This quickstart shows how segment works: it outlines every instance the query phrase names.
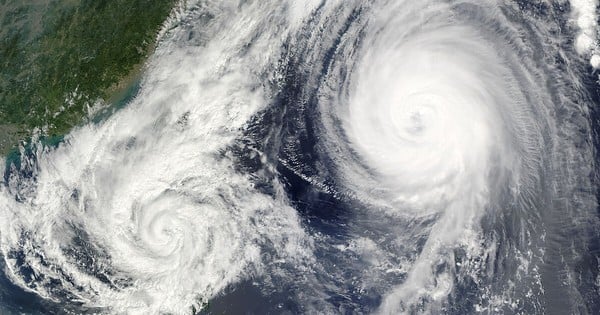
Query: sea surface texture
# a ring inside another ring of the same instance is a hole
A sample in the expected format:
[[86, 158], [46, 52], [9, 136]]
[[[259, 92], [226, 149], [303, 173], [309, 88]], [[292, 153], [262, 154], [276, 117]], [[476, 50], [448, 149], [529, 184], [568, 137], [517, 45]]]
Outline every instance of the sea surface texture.
[[80, 124], [55, 145], [35, 140], [3, 163], [0, 191], [0, 314], [580, 314], [600, 314], [600, 229], [598, 159], [600, 120], [598, 22], [597, 1], [461, 0], [294, 0], [226, 1], [197, 0], [180, 2], [163, 26], [155, 52], [149, 57], [134, 96], [112, 114]]

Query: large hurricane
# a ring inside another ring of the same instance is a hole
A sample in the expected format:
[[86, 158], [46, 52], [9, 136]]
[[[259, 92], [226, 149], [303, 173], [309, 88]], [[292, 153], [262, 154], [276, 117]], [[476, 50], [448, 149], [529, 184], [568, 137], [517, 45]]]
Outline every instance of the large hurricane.
[[597, 18], [595, 1], [408, 1], [375, 0], [371, 1], [183, 1], [163, 26], [157, 50], [148, 62], [138, 94], [128, 105], [111, 115], [76, 128], [56, 147], [37, 141], [22, 147], [18, 159], [8, 160], [0, 193], [0, 245], [6, 282], [27, 293], [24, 298], [42, 310], [118, 314], [194, 314], [200, 312], [442, 314], [592, 314], [600, 312], [600, 223], [596, 166], [598, 86]]

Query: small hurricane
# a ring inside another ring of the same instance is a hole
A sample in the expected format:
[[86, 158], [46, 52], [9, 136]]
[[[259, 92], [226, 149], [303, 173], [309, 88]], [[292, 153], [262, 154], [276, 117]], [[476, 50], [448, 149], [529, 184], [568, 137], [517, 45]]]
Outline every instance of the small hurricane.
[[0, 243], [5, 277], [18, 288], [39, 298], [44, 308], [75, 313], [128, 314], [266, 313], [493, 314], [593, 314], [600, 310], [598, 252], [600, 229], [596, 195], [597, 104], [595, 1], [409, 1], [183, 1], [164, 26], [156, 52], [148, 61], [138, 95], [127, 105], [102, 121], [77, 127], [55, 148], [38, 141], [22, 148], [18, 159], [8, 161], [0, 194]]

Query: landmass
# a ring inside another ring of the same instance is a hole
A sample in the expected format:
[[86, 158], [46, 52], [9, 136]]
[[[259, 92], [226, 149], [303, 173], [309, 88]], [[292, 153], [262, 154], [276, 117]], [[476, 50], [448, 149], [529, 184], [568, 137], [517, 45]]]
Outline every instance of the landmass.
[[43, 0], [24, 1], [20, 0], [0, 0], [0, 155], [5, 155], [31, 136], [35, 130], [48, 137], [58, 137], [67, 133], [75, 126], [89, 118], [88, 108], [98, 101], [111, 102], [125, 93], [142, 69], [142, 65], [152, 51], [159, 31], [175, 4], [175, 0]]

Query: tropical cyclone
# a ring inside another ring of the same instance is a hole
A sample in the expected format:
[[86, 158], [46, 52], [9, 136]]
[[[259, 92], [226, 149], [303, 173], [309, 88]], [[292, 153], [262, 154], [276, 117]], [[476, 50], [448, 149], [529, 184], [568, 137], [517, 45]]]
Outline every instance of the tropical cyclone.
[[[76, 128], [57, 149], [38, 148], [7, 169], [0, 195], [0, 241], [7, 277], [16, 285], [56, 304], [109, 313], [191, 313], [210, 304], [215, 312], [240, 303], [259, 312], [344, 313], [593, 313], [600, 310], [597, 255], [593, 248], [600, 234], [594, 178], [596, 170], [591, 112], [594, 102], [587, 88], [593, 47], [580, 51], [573, 41], [586, 27], [569, 22], [571, 17], [584, 12], [581, 5], [566, 13], [561, 3], [544, 2], [536, 6], [506, 1], [292, 1], [188, 2], [169, 20], [164, 39], [150, 61], [137, 98], [105, 121]], [[258, 302], [236, 297], [235, 290], [258, 293]]]

